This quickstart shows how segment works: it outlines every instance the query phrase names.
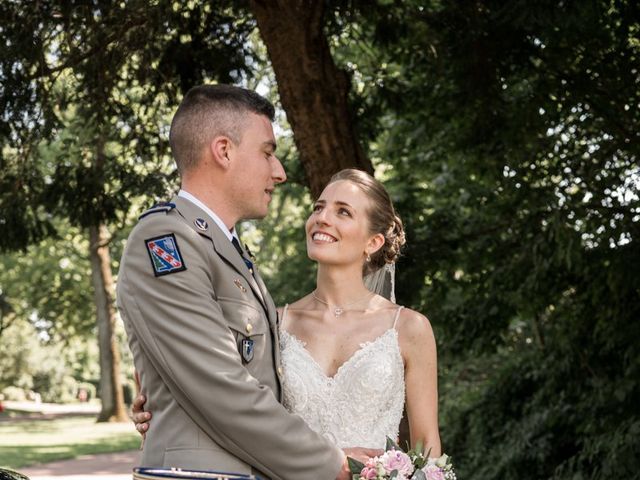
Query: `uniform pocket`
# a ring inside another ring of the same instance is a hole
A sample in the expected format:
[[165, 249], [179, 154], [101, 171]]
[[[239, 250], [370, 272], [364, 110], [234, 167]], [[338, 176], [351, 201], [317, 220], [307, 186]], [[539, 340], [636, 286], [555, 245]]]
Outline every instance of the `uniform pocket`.
[[246, 303], [231, 299], [219, 297], [218, 301], [222, 309], [229, 328], [230, 328], [234, 335], [238, 352], [243, 359], [244, 363], [249, 365], [254, 362], [261, 363], [264, 358], [266, 350], [266, 342], [270, 341], [269, 328], [266, 317], [263, 312]]
[[268, 329], [268, 325], [267, 320], [262, 311], [249, 304], [231, 298], [219, 297], [218, 301], [221, 307], [229, 327], [236, 332], [246, 336], [258, 335], [267, 333]]

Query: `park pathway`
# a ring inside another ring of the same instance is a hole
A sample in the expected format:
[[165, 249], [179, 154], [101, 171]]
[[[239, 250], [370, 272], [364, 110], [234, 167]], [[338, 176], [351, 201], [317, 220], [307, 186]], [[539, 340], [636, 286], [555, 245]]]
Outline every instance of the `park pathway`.
[[43, 464], [21, 469], [19, 471], [33, 480], [132, 480], [132, 468], [139, 463], [140, 451], [135, 450], [125, 452], [102, 454], [86, 455], [70, 460], [66, 460]]

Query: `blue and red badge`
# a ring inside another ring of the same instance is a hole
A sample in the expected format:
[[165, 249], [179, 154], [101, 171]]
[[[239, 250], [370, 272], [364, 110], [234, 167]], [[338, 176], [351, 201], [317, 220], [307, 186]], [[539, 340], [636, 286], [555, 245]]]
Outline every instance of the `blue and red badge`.
[[154, 271], [156, 277], [178, 272], [186, 270], [186, 266], [181, 256], [179, 248], [174, 233], [165, 235], [145, 240], [146, 247], [149, 254]]

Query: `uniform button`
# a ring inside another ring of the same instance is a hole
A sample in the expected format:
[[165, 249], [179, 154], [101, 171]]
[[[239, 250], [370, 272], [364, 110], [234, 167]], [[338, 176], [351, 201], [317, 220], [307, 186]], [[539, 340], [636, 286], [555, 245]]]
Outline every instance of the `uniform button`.
[[279, 374], [282, 375], [283, 371], [282, 367], [278, 367], [278, 369], [277, 369]]
[[246, 329], [247, 333], [251, 333], [253, 329], [253, 327], [251, 323], [249, 323], [246, 325]]

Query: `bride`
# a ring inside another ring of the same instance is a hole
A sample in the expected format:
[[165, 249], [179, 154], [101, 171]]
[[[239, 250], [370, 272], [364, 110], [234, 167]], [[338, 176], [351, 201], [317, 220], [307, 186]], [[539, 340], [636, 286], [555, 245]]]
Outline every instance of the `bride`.
[[[279, 310], [283, 377], [284, 404], [288, 410], [299, 415], [315, 430], [331, 439], [341, 448], [357, 446], [384, 449], [386, 436], [397, 440], [403, 409], [406, 405], [412, 447], [421, 442], [432, 457], [440, 456], [441, 449], [438, 425], [436, 343], [429, 320], [416, 311], [400, 306], [366, 288], [364, 277], [394, 263], [404, 242], [403, 226], [383, 185], [363, 171], [348, 169], [334, 175], [316, 202], [306, 224], [307, 256], [318, 263], [316, 290]], [[140, 394], [134, 403], [133, 416], [137, 429], [143, 434], [148, 429], [151, 413], [142, 411], [145, 398]]]

